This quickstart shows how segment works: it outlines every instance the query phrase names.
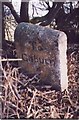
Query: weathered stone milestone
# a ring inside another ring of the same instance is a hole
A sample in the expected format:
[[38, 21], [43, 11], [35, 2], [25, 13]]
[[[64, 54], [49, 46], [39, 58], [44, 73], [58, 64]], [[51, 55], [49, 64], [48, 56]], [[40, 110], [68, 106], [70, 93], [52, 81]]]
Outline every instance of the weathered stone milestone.
[[[19, 65], [27, 71], [27, 73], [32, 74], [36, 74], [40, 79], [40, 81], [44, 82], [46, 84], [51, 84], [49, 85], [57, 84], [62, 86], [63, 88], [61, 89], [65, 89], [67, 87], [67, 67], [66, 62], [67, 64], [66, 58], [67, 40], [65, 33], [55, 30], [53, 30], [49, 28], [43, 27], [36, 25], [35, 25], [28, 23], [20, 23], [17, 27], [15, 31], [14, 38], [15, 38], [16, 50], [18, 58], [22, 58], [22, 61], [19, 62]], [[66, 81], [65, 83], [62, 81]], [[64, 86], [61, 85], [64, 84]], [[65, 86], [66, 84], [66, 87]]]

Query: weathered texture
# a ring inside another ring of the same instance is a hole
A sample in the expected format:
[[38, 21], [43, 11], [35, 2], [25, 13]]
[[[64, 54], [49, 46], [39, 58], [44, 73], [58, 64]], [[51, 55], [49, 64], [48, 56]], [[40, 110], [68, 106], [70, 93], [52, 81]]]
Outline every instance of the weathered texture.
[[[22, 62], [19, 62], [20, 66], [24, 68], [29, 74], [37, 74], [39, 76], [40, 80], [46, 84], [52, 84], [50, 85], [56, 84], [60, 85], [60, 82], [62, 85], [61, 78], [62, 74], [61, 73], [61, 65], [59, 64], [62, 64], [60, 60], [61, 60], [60, 57], [62, 52], [59, 51], [61, 51], [60, 49], [61, 45], [64, 45], [63, 46], [64, 56], [66, 56], [66, 50], [67, 44], [66, 35], [62, 32], [55, 30], [53, 30], [49, 28], [39, 26], [30, 24], [28, 23], [20, 23], [17, 27], [14, 35], [16, 47], [18, 58], [22, 58], [23, 59]], [[63, 60], [63, 64], [66, 64], [66, 61], [64, 61]], [[62, 59], [64, 60], [66, 58]], [[66, 73], [65, 73], [66, 75], [68, 74]], [[60, 45], [58, 44], [62, 44]], [[65, 46], [65, 50], [64, 48]]]

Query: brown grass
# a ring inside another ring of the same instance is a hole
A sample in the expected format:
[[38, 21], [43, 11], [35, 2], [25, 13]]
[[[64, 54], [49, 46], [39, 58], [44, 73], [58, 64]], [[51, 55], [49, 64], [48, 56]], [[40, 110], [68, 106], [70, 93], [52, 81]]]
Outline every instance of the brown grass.
[[[53, 90], [52, 90], [46, 86], [41, 90], [39, 90], [35, 87], [34, 83], [36, 82], [37, 77], [35, 74], [34, 76], [30, 78], [29, 76], [25, 75], [18, 70], [21, 68], [17, 67], [13, 67], [9, 61], [3, 66], [2, 65], [2, 61], [0, 64], [0, 68], [2, 73], [1, 77], [2, 80], [0, 86], [2, 90], [2, 92], [0, 96], [0, 98], [2, 106], [2, 112], [1, 117], [4, 118], [61, 118], [79, 118], [79, 78], [79, 56], [79, 46], [77, 47], [78, 46], [71, 47], [73, 46], [68, 46], [68, 74], [69, 82], [68, 93], [66, 90], [62, 92], [57, 92]], [[74, 47], [74, 51], [73, 49]]]

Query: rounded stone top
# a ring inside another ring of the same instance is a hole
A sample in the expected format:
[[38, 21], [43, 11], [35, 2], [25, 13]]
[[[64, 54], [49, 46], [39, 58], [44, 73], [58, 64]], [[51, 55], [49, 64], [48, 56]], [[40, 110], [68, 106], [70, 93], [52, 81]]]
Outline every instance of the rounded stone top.
[[21, 22], [23, 23], [21, 23], [17, 26], [15, 30], [14, 35], [15, 42], [21, 42], [21, 44], [26, 41], [33, 41], [35, 39], [40, 39], [42, 41], [43, 40], [44, 41], [48, 41], [52, 42], [52, 40], [55, 41], [57, 41], [57, 39], [60, 33], [60, 31], [51, 29], [51, 28], [44, 27], [37, 25], [36, 25], [29, 23]]

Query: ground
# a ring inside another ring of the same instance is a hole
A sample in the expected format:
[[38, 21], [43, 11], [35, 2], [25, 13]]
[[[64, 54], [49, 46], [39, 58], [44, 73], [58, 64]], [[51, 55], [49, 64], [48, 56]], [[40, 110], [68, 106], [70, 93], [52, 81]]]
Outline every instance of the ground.
[[[69, 79], [68, 87], [68, 91], [66, 90], [62, 91], [64, 92], [52, 90], [51, 87], [52, 86], [44, 86], [40, 89], [37, 89], [34, 84], [35, 84], [38, 79], [37, 80], [37, 76], [33, 75], [29, 76], [24, 73], [20, 68], [16, 62], [3, 62], [3, 66], [1, 67], [2, 71], [2, 86], [1, 84], [2, 90], [2, 95], [0, 95], [0, 99], [2, 104], [2, 118], [61, 118], [79, 118], [79, 45], [75, 44], [70, 44], [69, 43], [67, 52], [68, 68], [68, 81]], [[9, 43], [8, 44], [4, 43], [3, 44], [2, 57], [4, 57], [8, 56], [9, 58], [12, 57], [14, 58], [15, 56], [15, 48], [13, 44]], [[7, 52], [6, 49], [4, 48], [7, 48]], [[6, 44], [6, 47], [5, 46]]]

